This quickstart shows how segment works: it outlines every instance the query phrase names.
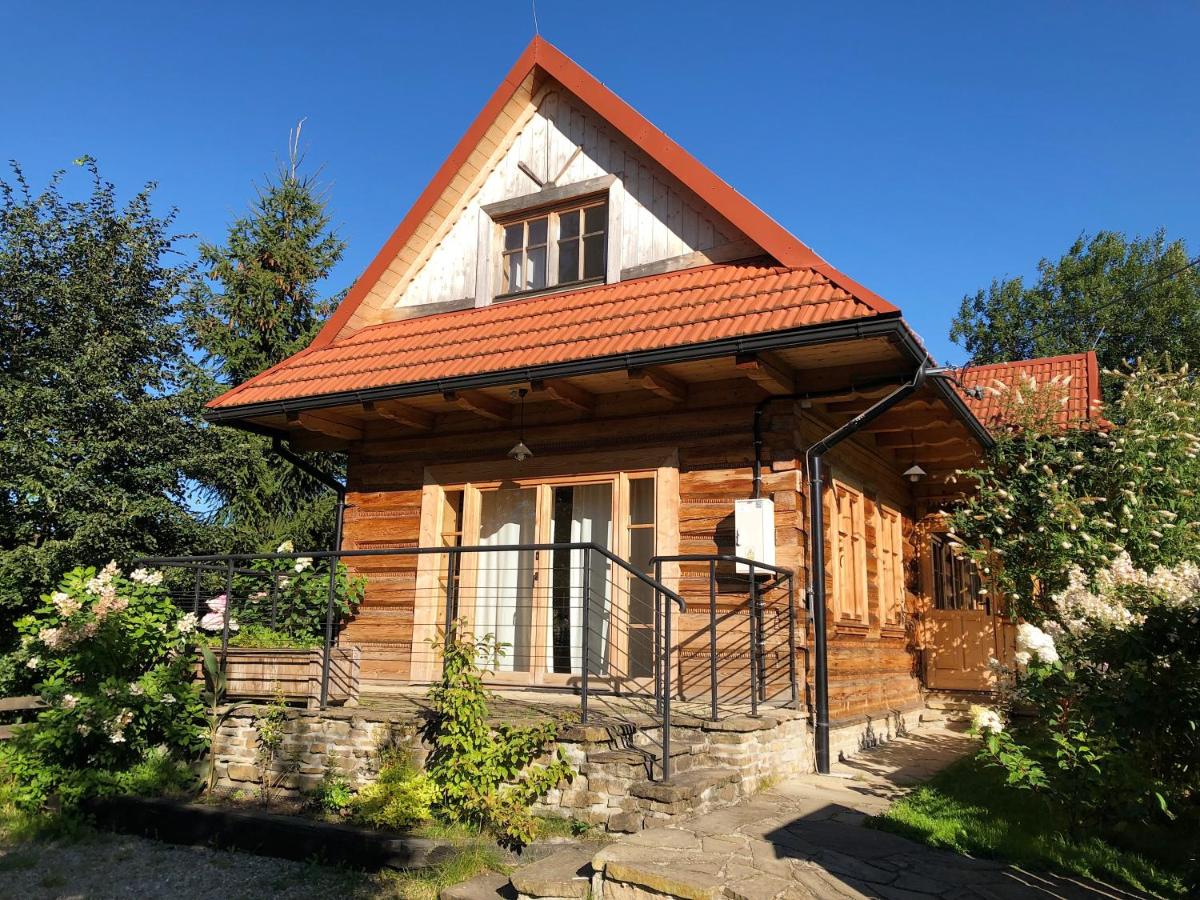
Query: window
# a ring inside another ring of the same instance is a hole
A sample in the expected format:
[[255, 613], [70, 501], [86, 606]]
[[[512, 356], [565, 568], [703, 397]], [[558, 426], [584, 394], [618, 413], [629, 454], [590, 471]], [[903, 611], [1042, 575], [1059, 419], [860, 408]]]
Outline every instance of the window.
[[519, 220], [501, 223], [503, 237], [501, 297], [549, 288], [603, 280], [606, 274], [608, 205], [604, 199], [593, 199]]
[[881, 625], [899, 625], [903, 620], [905, 589], [904, 584], [902, 520], [898, 511], [881, 504], [878, 508], [877, 541], [878, 571]]
[[864, 498], [861, 492], [835, 481], [833, 487], [834, 524], [833, 573], [835, 588], [835, 610], [839, 620], [848, 620], [865, 624], [867, 603]]
[[943, 610], [972, 610], [981, 609], [990, 611], [990, 600], [976, 566], [968, 556], [955, 554], [952, 543], [945, 535], [934, 535], [931, 539], [932, 569], [933, 582], [932, 591], [935, 608]]

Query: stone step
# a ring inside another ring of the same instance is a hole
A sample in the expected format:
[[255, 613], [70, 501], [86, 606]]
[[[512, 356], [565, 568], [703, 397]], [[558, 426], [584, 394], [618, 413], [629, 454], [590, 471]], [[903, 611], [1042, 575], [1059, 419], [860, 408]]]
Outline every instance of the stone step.
[[509, 876], [495, 873], [486, 873], [464, 882], [444, 888], [439, 894], [439, 900], [516, 900], [517, 896], [516, 890], [512, 887]]
[[565, 898], [569, 900], [586, 900], [590, 893], [592, 869], [591, 860], [603, 845], [595, 841], [578, 844], [537, 861], [517, 868], [509, 878], [514, 895], [523, 898]]
[[703, 799], [706, 792], [727, 784], [735, 784], [742, 779], [736, 769], [721, 767], [695, 769], [673, 776], [670, 782], [652, 781], [647, 780], [633, 784], [630, 789], [630, 795], [643, 799], [669, 805], [699, 801]]

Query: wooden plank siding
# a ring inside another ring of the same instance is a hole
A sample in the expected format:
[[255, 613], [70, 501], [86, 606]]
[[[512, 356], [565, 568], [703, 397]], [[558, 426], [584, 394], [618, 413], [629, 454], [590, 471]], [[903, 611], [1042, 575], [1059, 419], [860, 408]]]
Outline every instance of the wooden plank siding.
[[[678, 464], [677, 529], [679, 554], [733, 553], [733, 503], [752, 494], [752, 409], [762, 390], [745, 380], [691, 385], [686, 402], [676, 403], [643, 390], [599, 396], [592, 414], [553, 404], [533, 404], [527, 411], [524, 439], [536, 455], [524, 464], [506, 463], [505, 454], [515, 439], [513, 427], [458, 413], [440, 417], [435, 431], [422, 434], [398, 428], [372, 432], [350, 455], [346, 548], [416, 547], [421, 543], [421, 503], [429, 468], [471, 471], [473, 464], [498, 472], [585, 475], [618, 469], [641, 452], [650, 461], [675, 452]], [[868, 577], [870, 618], [863, 626], [830, 625], [830, 714], [836, 719], [911, 705], [920, 697], [910, 636], [903, 627], [881, 625], [878, 589]], [[779, 402], [766, 415], [762, 494], [775, 500], [777, 563], [796, 570], [796, 658], [803, 700], [807, 701], [808, 635], [805, 610], [807, 518], [802, 471], [802, 449], [829, 429], [802, 410]], [[357, 561], [354, 567], [369, 577], [365, 602], [343, 631], [342, 641], [361, 646], [364, 680], [408, 679], [412, 672], [416, 556]], [[707, 564], [681, 564], [666, 580], [686, 598], [690, 612], [676, 618], [677, 653], [674, 680], [687, 697], [703, 697], [708, 693], [710, 644]], [[717, 648], [721, 695], [731, 702], [748, 698], [749, 631], [746, 580], [721, 565], [717, 597]], [[849, 442], [827, 455], [833, 477], [852, 479], [870, 495], [870, 511], [880, 496], [904, 515], [906, 576], [917, 571], [911, 556], [912, 494], [894, 466], [865, 444]], [[782, 703], [788, 691], [788, 636], [785, 592], [779, 588], [763, 598], [769, 694]], [[873, 521], [866, 533], [869, 577], [875, 570], [876, 535]], [[915, 585], [910, 583], [905, 605], [912, 608]]]

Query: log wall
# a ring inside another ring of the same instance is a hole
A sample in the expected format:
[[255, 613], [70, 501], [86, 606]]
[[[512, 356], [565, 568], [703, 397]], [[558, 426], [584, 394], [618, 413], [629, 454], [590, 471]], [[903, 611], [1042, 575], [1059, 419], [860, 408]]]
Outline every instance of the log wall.
[[[604, 471], [605, 451], [623, 455], [645, 449], [648, 459], [673, 450], [678, 456], [678, 553], [733, 553], [733, 501], [752, 495], [752, 412], [761, 390], [745, 381], [692, 386], [687, 402], [680, 405], [644, 392], [600, 395], [591, 417], [547, 404], [529, 407], [524, 435], [539, 467], [566, 475]], [[427, 467], [478, 461], [502, 466], [515, 431], [464, 413], [446, 417], [434, 434], [411, 434], [399, 429], [374, 434], [349, 460], [350, 495], [345, 527], [346, 549], [417, 547], [421, 542], [421, 502]], [[879, 627], [877, 592], [871, 591], [872, 621], [864, 630], [830, 626], [830, 713], [837, 719], [913, 704], [919, 696], [910, 637], [904, 629]], [[803, 699], [807, 699], [808, 639], [804, 611], [807, 521], [801, 449], [829, 429], [787, 403], [777, 403], [766, 416], [762, 495], [775, 500], [777, 563], [796, 569], [796, 657]], [[341, 638], [362, 648], [364, 681], [410, 678], [412, 671], [416, 557], [396, 557], [358, 562], [370, 579], [365, 601]], [[709, 628], [707, 564], [681, 564], [676, 582], [690, 609], [676, 620], [678, 667], [674, 677], [686, 696], [701, 697], [709, 690]], [[744, 701], [748, 687], [748, 611], [745, 578], [721, 566], [717, 601], [719, 674], [722, 697]], [[846, 444], [827, 456], [835, 476], [845, 472], [910, 515], [912, 500], [896, 469], [867, 447]], [[788, 687], [786, 594], [778, 589], [764, 597], [771, 698], [782, 702]], [[868, 535], [868, 563], [873, 568], [874, 529]]]

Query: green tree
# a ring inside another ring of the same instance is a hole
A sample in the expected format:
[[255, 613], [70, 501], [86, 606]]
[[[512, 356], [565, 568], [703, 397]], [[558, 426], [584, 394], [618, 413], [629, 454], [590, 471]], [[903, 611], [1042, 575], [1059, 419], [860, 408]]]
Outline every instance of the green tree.
[[[190, 486], [208, 465], [206, 432], [200, 427], [199, 367], [189, 359], [178, 314], [180, 293], [191, 269], [177, 261], [179, 236], [173, 233], [174, 211], [160, 217], [152, 211], [153, 184], [148, 184], [122, 207], [111, 183], [103, 180], [94, 161], [86, 157], [76, 161], [92, 178], [86, 198], [69, 201], [61, 192], [66, 172], [56, 172], [45, 189], [35, 193], [15, 163], [12, 182], [0, 180], [0, 619], [9, 622], [52, 588], [61, 573], [79, 564], [128, 559], [139, 554], [186, 552], [204, 541], [205, 529], [190, 513]], [[6, 626], [0, 630], [0, 648], [13, 638]]]
[[[257, 193], [248, 214], [235, 220], [229, 227], [224, 244], [202, 243], [200, 250], [201, 277], [194, 284], [187, 301], [187, 324], [213, 378], [213, 395], [248, 379], [308, 346], [340, 298], [321, 298], [320, 285], [340, 259], [345, 246], [331, 226], [326, 198], [316, 176], [303, 173], [299, 126], [289, 137], [288, 159]], [[293, 539], [300, 548], [327, 544], [332, 530], [333, 502], [329, 491], [271, 455], [266, 438], [222, 427], [216, 430], [226, 464], [207, 491], [214, 521], [228, 529], [233, 547], [272, 547], [283, 539]], [[312, 462], [334, 473], [341, 472], [343, 461], [325, 454]]]
[[1187, 248], [1182, 240], [1168, 242], [1164, 231], [1130, 240], [1119, 232], [1102, 231], [1093, 236], [1081, 235], [1058, 260], [1042, 259], [1038, 265], [1038, 280], [1029, 287], [1021, 277], [996, 279], [989, 288], [964, 297], [949, 336], [969, 353], [974, 364], [1083, 352], [1095, 348], [1102, 367], [1114, 370], [1144, 357], [1170, 355], [1177, 363], [1200, 364], [1200, 267], [1191, 266]]

